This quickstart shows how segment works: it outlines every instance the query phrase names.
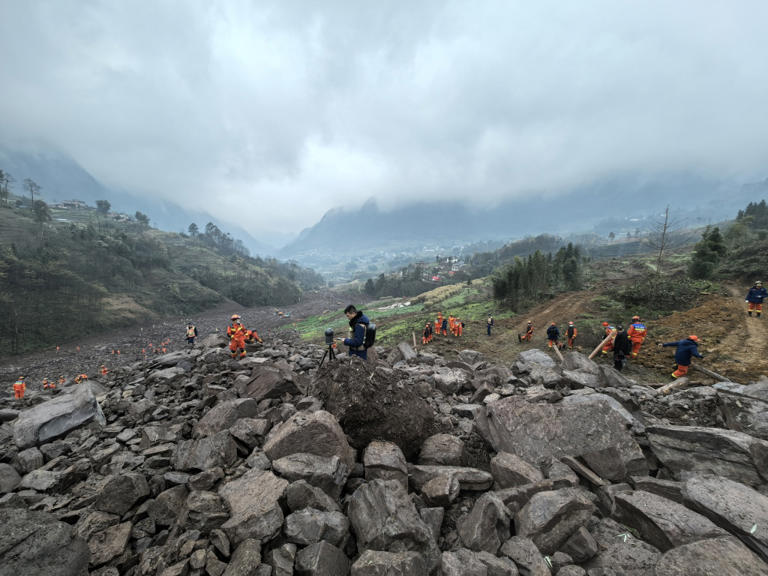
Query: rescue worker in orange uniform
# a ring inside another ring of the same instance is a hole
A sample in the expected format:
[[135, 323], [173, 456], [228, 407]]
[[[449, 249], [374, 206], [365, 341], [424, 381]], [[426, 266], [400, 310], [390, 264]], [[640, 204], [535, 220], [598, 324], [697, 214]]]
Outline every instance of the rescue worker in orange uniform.
[[434, 326], [434, 331], [438, 336], [440, 333], [443, 322], [443, 319], [442, 312], [438, 312], [437, 319]]
[[[615, 336], [614, 334], [614, 338], [612, 338], [605, 343], [602, 349], [602, 354], [607, 354], [613, 350], [614, 344], [614, 340]], [[614, 331], [615, 327], [610, 325], [608, 322], [603, 322], [602, 324], [603, 328], [604, 326], [605, 336], [611, 335]]]
[[647, 328], [641, 321], [639, 316], [636, 315], [632, 317], [632, 323], [627, 331], [627, 334], [632, 344], [631, 356], [633, 359], [638, 357], [642, 345], [647, 335]]
[[25, 394], [26, 386], [25, 377], [21, 376], [13, 385], [14, 397], [16, 399], [23, 399]]
[[663, 347], [676, 346], [675, 361], [677, 365], [676, 370], [671, 374], [675, 379], [686, 375], [690, 366], [692, 357], [696, 357], [702, 359], [705, 357], [698, 352], [698, 346], [699, 340], [696, 335], [690, 335], [687, 339], [679, 341], [665, 343], [658, 345]]
[[573, 322], [569, 320], [568, 324], [568, 328], [566, 330], [567, 346], [569, 350], [573, 350], [573, 347], [575, 339], [578, 334], [578, 331]]
[[105, 365], [101, 365], [100, 370], [100, 372], [102, 376], [106, 376], [108, 374], [108, 370]]
[[59, 386], [63, 386], [64, 385], [66, 381], [64, 376], [62, 375], [61, 374], [58, 380], [58, 384]]
[[462, 336], [463, 332], [463, 328], [464, 326], [462, 321], [461, 321], [458, 317], [454, 319], [454, 330], [453, 332], [454, 336], [458, 337]]
[[521, 341], [524, 340], [528, 342], [530, 342], [532, 339], [534, 332], [534, 325], [532, 320], [529, 320], [526, 326], [526, 330], [524, 335], [522, 336]]
[[259, 336], [256, 330], [247, 330], [246, 333], [245, 341], [248, 343], [252, 343], [256, 342], [263, 343], [263, 341]]
[[245, 347], [246, 331], [245, 327], [242, 325], [240, 316], [234, 313], [231, 317], [232, 324], [227, 329], [227, 334], [230, 338], [230, 349], [232, 358], [236, 358], [239, 353], [239, 358], [244, 358], [246, 355]]
[[430, 322], [427, 322], [423, 330], [422, 341], [423, 344], [426, 344], [432, 341], [432, 326]]
[[455, 319], [451, 314], [448, 319], [449, 323], [449, 330], [452, 334], [454, 333], [455, 325]]
[[42, 385], [42, 386], [44, 390], [49, 388], [49, 382], [47, 378], [43, 378]]

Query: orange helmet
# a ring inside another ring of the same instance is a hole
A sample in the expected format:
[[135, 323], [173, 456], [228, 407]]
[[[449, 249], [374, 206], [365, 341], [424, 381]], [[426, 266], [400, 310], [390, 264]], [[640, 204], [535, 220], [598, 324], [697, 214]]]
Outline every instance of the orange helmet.
[[553, 326], [556, 326], [556, 323], [555, 322], [551, 322], [552, 327]]
[[698, 342], [699, 338], [695, 335], [689, 335], [688, 339], [694, 341], [694, 342]]
[[631, 318], [633, 319], [631, 320], [636, 321], [634, 320], [639, 321], [640, 319], [641, 318], [637, 315], [636, 315]]
[[236, 321], [234, 320], [239, 320], [241, 318], [238, 314], [234, 314], [231, 316], [231, 320]]
[[604, 321], [602, 324], [602, 325], [606, 327], [609, 326], [609, 323]]
[[570, 326], [572, 326], [574, 324], [573, 321], [569, 321], [568, 324]]

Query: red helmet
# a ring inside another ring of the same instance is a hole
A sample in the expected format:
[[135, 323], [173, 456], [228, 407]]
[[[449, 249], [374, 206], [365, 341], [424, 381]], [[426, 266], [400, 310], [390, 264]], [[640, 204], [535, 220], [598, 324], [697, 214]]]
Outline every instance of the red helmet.
[[695, 335], [689, 335], [688, 339], [694, 341], [694, 342], [698, 342], [699, 338]]
[[609, 323], [604, 321], [602, 324], [602, 325], [606, 327], [609, 326]]
[[570, 326], [572, 326], [574, 324], [573, 321], [569, 321], [568, 324]]

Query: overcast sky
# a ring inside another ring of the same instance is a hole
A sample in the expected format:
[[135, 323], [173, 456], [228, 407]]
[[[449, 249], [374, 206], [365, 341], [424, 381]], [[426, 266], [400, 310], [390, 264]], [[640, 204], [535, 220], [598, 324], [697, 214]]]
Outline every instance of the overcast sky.
[[376, 197], [383, 206], [415, 198], [467, 198], [490, 201], [526, 194], [557, 194], [612, 174], [688, 170], [725, 178], [762, 179], [768, 176], [768, 3], [764, 0], [726, 2], [705, 0], [471, 1], [362, 2], [358, 1], [154, 0], [0, 0], [0, 145], [51, 146], [68, 153], [105, 184], [165, 198], [240, 224], [262, 239], [271, 231], [294, 232], [317, 221], [327, 209]]

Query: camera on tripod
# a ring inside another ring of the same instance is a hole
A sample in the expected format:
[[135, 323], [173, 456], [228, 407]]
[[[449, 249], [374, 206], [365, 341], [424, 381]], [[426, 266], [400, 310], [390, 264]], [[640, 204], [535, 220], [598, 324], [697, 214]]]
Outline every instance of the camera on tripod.
[[327, 348], [320, 362], [319, 367], [321, 367], [326, 357], [328, 357], [330, 361], [335, 360], [336, 356], [334, 349], [334, 332], [332, 328], [325, 329], [325, 341]]

